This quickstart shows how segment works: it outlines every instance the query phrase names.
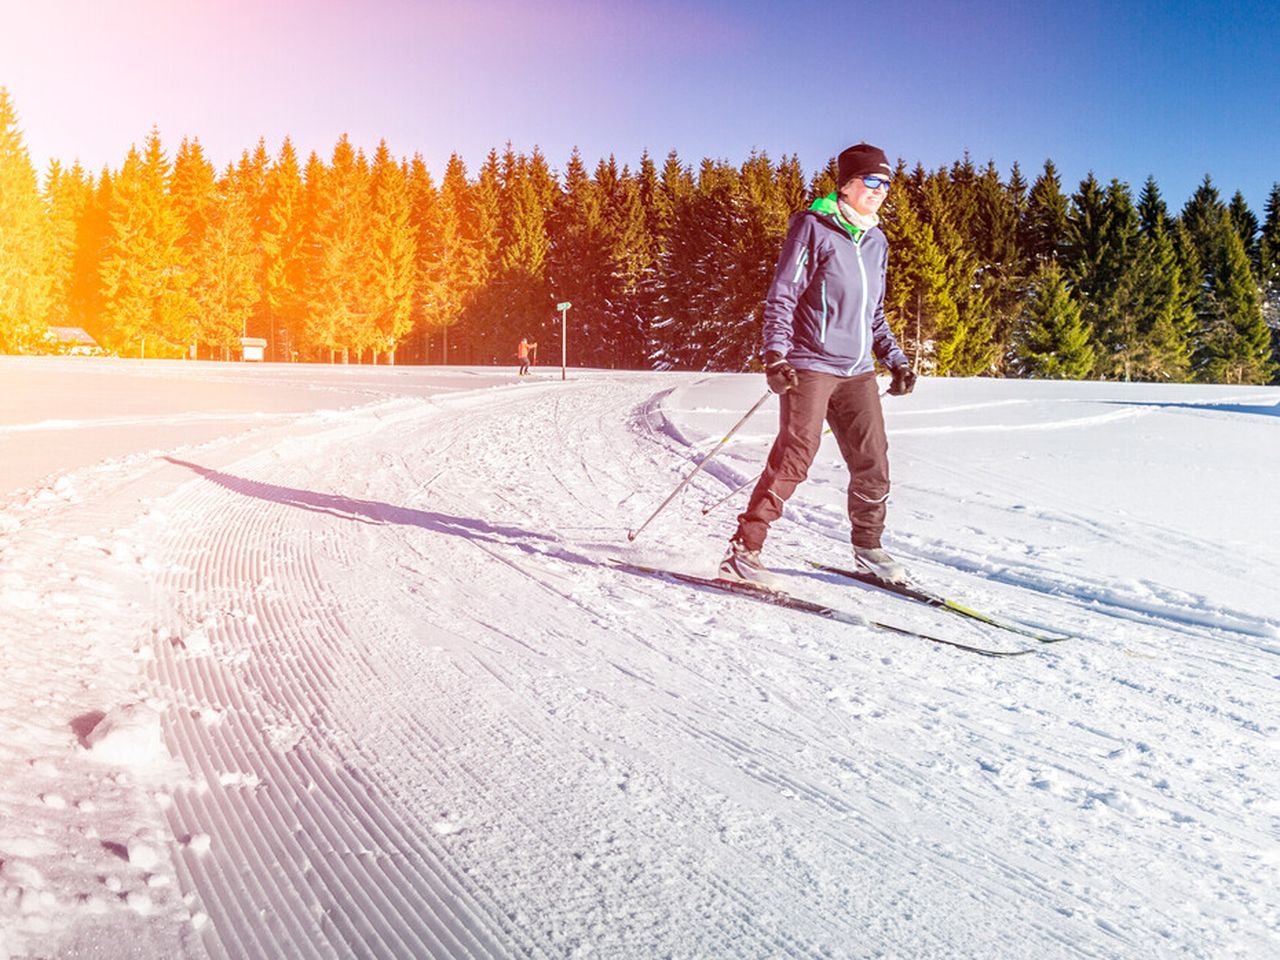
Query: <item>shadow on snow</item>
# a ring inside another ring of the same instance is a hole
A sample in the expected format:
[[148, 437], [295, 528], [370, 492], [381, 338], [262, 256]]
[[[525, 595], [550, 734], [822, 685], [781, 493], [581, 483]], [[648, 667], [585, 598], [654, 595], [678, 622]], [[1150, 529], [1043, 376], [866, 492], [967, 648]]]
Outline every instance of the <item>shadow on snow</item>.
[[[511, 526], [495, 525], [476, 519], [398, 506], [391, 504], [281, 486], [236, 476], [171, 457], [163, 457], [166, 461], [187, 469], [219, 486], [241, 495], [366, 524], [412, 526], [437, 533], [517, 547], [529, 553], [544, 553], [527, 543], [531, 541], [552, 542], [552, 537]], [[580, 562], [590, 562], [557, 549], [551, 552], [564, 559]]]
[[1196, 403], [1192, 402], [1128, 401], [1115, 400], [1101, 401], [1108, 405], [1154, 408], [1177, 409], [1280, 417], [1280, 401], [1273, 404]]

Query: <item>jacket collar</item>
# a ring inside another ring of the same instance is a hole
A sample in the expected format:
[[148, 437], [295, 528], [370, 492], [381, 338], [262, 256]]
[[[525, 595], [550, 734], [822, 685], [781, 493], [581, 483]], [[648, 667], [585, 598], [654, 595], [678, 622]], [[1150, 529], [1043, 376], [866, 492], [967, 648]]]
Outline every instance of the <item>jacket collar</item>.
[[861, 226], [851, 221], [844, 213], [836, 191], [826, 196], [816, 199], [809, 209], [813, 211], [831, 217], [856, 243], [860, 243], [867, 232], [879, 224], [878, 216], [873, 215], [873, 222], [868, 226]]

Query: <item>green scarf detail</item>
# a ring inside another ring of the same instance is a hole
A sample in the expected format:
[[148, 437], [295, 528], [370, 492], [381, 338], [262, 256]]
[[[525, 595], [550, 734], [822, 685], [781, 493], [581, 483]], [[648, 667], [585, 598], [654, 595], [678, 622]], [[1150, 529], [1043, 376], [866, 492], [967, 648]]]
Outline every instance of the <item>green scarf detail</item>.
[[850, 222], [844, 216], [840, 208], [840, 204], [837, 193], [833, 192], [827, 196], [816, 199], [811, 205], [811, 210], [834, 217], [837, 223], [848, 233], [855, 243], [859, 243], [866, 233], [866, 229], [860, 227]]

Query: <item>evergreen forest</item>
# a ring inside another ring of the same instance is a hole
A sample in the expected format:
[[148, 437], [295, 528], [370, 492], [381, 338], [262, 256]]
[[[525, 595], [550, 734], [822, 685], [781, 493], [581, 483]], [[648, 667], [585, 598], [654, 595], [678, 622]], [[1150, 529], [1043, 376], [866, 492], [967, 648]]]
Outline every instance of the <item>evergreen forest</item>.
[[[741, 163], [642, 155], [634, 168], [611, 157], [589, 167], [576, 150], [557, 172], [540, 152], [492, 151], [473, 174], [455, 153], [437, 183], [419, 156], [396, 159], [382, 142], [370, 156], [343, 136], [327, 156], [300, 157], [287, 138], [273, 156], [262, 142], [219, 171], [196, 140], [183, 140], [171, 157], [155, 130], [115, 168], [92, 172], [53, 161], [41, 176], [33, 169], [8, 94], [0, 87], [0, 353], [57, 353], [53, 328], [84, 328], [108, 353], [130, 357], [237, 359], [242, 336], [263, 338], [266, 360], [342, 363], [512, 363], [521, 336], [541, 342], [544, 364], [560, 354], [558, 302], [569, 301], [569, 356], [574, 367], [739, 371], [758, 367], [762, 306], [790, 215], [835, 189], [834, 162], [806, 176], [796, 157], [753, 154]], [[1139, 188], [1093, 176], [1065, 186], [1051, 160], [1029, 179], [1016, 163], [1006, 175], [965, 155], [946, 168], [900, 165], [881, 216], [891, 247], [886, 313], [901, 345], [920, 372], [936, 375], [1234, 383], [1275, 383], [1280, 359], [1280, 183], [1273, 185], [1260, 220], [1238, 192], [1226, 199], [1208, 175], [1180, 209], [1170, 207], [1152, 176]]]

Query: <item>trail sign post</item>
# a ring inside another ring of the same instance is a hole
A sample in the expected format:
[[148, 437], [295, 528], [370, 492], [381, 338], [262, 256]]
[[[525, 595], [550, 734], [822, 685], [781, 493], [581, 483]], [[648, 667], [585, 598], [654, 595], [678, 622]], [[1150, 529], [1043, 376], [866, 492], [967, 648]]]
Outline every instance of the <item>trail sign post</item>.
[[567, 313], [572, 303], [568, 301], [557, 303], [556, 308], [560, 313], [562, 321], [562, 381], [567, 380]]

